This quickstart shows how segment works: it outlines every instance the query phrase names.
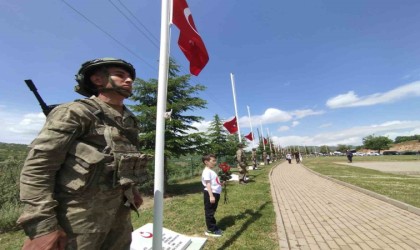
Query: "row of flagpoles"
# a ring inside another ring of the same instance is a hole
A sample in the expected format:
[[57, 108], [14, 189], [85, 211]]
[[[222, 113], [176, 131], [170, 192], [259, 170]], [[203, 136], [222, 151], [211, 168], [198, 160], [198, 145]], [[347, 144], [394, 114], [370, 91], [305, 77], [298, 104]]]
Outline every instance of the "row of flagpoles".
[[[235, 87], [233, 79], [233, 74], [231, 74], [232, 84], [232, 88], [233, 96], [235, 111], [235, 115], [232, 119], [227, 121], [223, 123], [223, 125], [230, 134], [234, 134], [237, 133], [239, 142], [242, 142], [242, 136], [240, 132], [240, 127], [237, 119], [238, 115], [237, 111], [236, 98]], [[252, 142], [252, 146], [254, 149], [255, 145], [254, 135], [250, 109], [247, 105], [248, 115], [251, 130], [248, 135], [243, 136], [247, 139]], [[262, 141], [263, 147], [265, 151], [265, 145], [268, 144], [270, 145], [270, 152], [271, 150], [271, 143], [269, 143], [269, 130], [267, 127], [267, 137], [268, 139], [265, 138], [263, 133], [262, 122], [260, 121]], [[259, 135], [259, 131], [257, 127], [257, 129]]]

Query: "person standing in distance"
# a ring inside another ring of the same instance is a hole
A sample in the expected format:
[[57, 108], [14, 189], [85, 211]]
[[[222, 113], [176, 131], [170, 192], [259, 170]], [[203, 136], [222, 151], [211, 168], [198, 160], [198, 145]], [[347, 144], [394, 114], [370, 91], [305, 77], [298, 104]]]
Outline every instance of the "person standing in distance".
[[246, 168], [247, 168], [246, 157], [243, 148], [245, 146], [243, 143], [239, 143], [238, 145], [238, 149], [237, 149], [235, 158], [237, 162], [237, 167], [238, 167], [240, 171], [239, 182], [241, 184], [245, 184], [248, 182], [247, 179], [247, 172], [248, 172]]
[[352, 163], [353, 153], [352, 154], [351, 150], [346, 150], [346, 155], [349, 163]]
[[136, 75], [134, 67], [128, 62], [113, 58], [103, 58], [84, 62], [76, 76], [77, 85], [75, 91], [88, 98], [60, 105], [53, 109], [48, 116], [45, 124], [35, 140], [30, 145], [30, 150], [23, 167], [20, 179], [20, 197], [25, 206], [18, 221], [29, 238], [24, 243], [23, 249], [130, 249], [132, 228], [130, 213], [130, 208], [136, 211], [142, 203], [142, 198], [136, 186], [145, 180], [147, 156], [139, 152], [138, 125], [136, 118], [122, 102], [132, 94], [132, 85]]
[[257, 153], [255, 148], [253, 148], [252, 150], [252, 154], [251, 158], [252, 156], [253, 166], [253, 170], [259, 169], [257, 167]]

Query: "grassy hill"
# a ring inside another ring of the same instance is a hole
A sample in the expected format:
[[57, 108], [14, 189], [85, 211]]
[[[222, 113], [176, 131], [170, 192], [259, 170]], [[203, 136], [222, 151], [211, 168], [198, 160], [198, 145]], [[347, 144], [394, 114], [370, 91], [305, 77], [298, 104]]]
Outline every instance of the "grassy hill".
[[412, 151], [416, 152], [420, 151], [420, 141], [418, 140], [411, 140], [413, 141], [408, 141], [394, 144], [389, 150], [392, 151], [402, 152], [403, 151]]
[[24, 159], [26, 156], [29, 150], [28, 145], [21, 144], [17, 144], [5, 143], [0, 142], [0, 162], [4, 161], [7, 159]]

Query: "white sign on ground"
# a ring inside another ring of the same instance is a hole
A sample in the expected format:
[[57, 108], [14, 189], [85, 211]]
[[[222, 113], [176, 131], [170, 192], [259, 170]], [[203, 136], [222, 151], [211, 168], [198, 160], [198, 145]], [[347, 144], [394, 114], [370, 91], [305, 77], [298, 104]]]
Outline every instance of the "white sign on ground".
[[231, 174], [231, 179], [228, 180], [230, 181], [239, 181], [239, 175], [235, 174]]
[[[162, 235], [162, 246], [163, 250], [196, 250], [201, 249], [204, 245], [207, 239], [198, 237], [189, 237], [185, 235], [180, 234], [165, 228], [163, 228]], [[149, 223], [132, 232], [132, 242], [129, 250], [152, 250], [153, 244], [153, 223]]]

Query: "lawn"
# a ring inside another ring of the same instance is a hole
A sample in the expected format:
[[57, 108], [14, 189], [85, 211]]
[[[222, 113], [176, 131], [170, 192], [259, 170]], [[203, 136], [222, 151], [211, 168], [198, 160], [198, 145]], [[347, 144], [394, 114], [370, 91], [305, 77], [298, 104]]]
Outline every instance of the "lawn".
[[[248, 185], [240, 185], [236, 182], [229, 182], [227, 187], [228, 193], [228, 203], [224, 204], [223, 200], [224, 194], [222, 194], [216, 216], [219, 227], [226, 232], [221, 238], [209, 238], [204, 249], [278, 249], [275, 214], [270, 193], [270, 187], [268, 175], [273, 165], [263, 166], [261, 170], [251, 171], [249, 175], [251, 180]], [[367, 189], [420, 208], [420, 178], [414, 176], [391, 174], [364, 168], [342, 165], [334, 162], [347, 162], [345, 157], [316, 157], [304, 159], [304, 165], [309, 168], [324, 175]], [[205, 226], [200, 177], [194, 177], [187, 180], [173, 183], [169, 185], [165, 196], [164, 209], [164, 227], [182, 234], [193, 236], [204, 237]], [[139, 218], [135, 213], [132, 214], [134, 229], [153, 221], [153, 212], [152, 197], [145, 198], [146, 203], [141, 210]], [[19, 249], [25, 237], [22, 231], [0, 234], [0, 243], [3, 249]], [[354, 157], [353, 161], [411, 161], [420, 162], [419, 157], [415, 156], [382, 156]]]
[[[222, 194], [218, 209], [216, 213], [216, 219], [220, 228], [226, 232], [221, 238], [213, 238], [209, 237], [204, 249], [278, 249], [278, 244], [275, 214], [270, 193], [270, 186], [268, 176], [270, 170], [273, 165], [265, 166], [260, 170], [250, 171], [250, 183], [247, 185], [239, 185], [238, 182], [228, 182], [227, 188], [228, 200], [227, 204], [223, 203], [224, 194]], [[164, 227], [182, 234], [192, 236], [205, 237], [204, 233], [205, 229], [204, 212], [202, 196], [202, 185], [199, 176], [188, 180], [169, 185], [164, 204], [164, 219], [163, 223]], [[20, 249], [22, 243], [25, 237], [22, 231], [0, 234], [0, 243], [3, 249]], [[134, 228], [137, 228], [147, 223], [153, 223], [153, 206], [149, 203], [141, 210], [139, 218], [134, 212], [132, 215]], [[237, 174], [234, 169], [234, 174]]]
[[[314, 171], [326, 176], [349, 183], [354, 185], [403, 202], [416, 207], [420, 207], [420, 178], [415, 176], [387, 173], [375, 170], [352, 166], [338, 164], [334, 162], [346, 162], [346, 157], [317, 157], [315, 158], [305, 158], [304, 165]], [[419, 156], [413, 155], [405, 156], [401, 155], [396, 156], [382, 156], [354, 157], [353, 161], [391, 162], [402, 161], [415, 161], [420, 164]]]

